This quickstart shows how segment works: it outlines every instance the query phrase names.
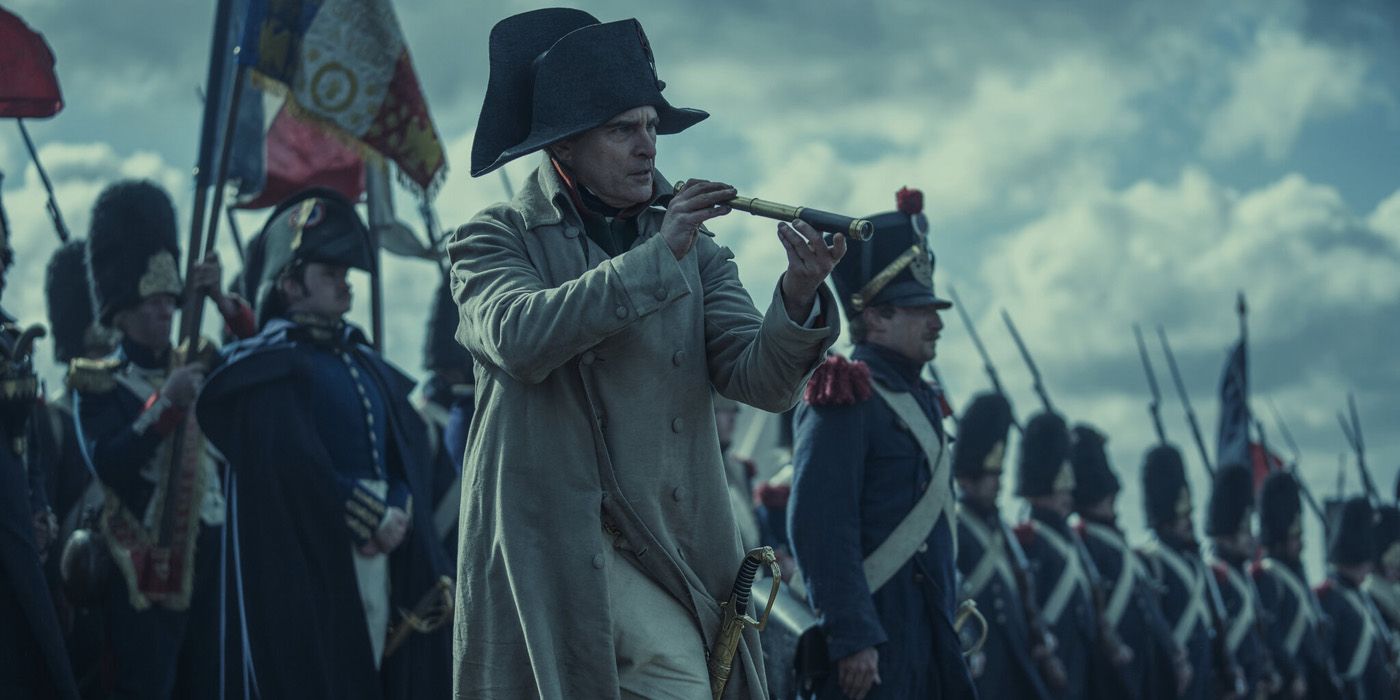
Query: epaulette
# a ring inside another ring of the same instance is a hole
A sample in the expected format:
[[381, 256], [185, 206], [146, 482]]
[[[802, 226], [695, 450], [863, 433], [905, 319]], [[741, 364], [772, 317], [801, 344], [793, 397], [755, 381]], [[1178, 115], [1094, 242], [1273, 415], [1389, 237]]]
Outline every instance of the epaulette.
[[1255, 560], [1250, 563], [1249, 572], [1252, 578], [1258, 579], [1264, 574], [1265, 570], [1263, 560]]
[[808, 383], [804, 393], [804, 400], [810, 405], [818, 406], [837, 405], [852, 405], [869, 399], [872, 393], [870, 368], [864, 362], [848, 360], [838, 354], [831, 354], [815, 371]]
[[1315, 587], [1314, 590], [1315, 594], [1320, 597], [1324, 597], [1329, 594], [1333, 586], [1333, 581], [1330, 579], [1326, 579]]
[[65, 380], [67, 386], [71, 389], [78, 391], [92, 393], [102, 393], [112, 390], [116, 384], [113, 374], [121, 365], [121, 361], [115, 358], [92, 359], [88, 358], [74, 358], [70, 363], [69, 371]]
[[775, 484], [771, 482], [763, 482], [756, 487], [754, 493], [754, 500], [756, 504], [774, 510], [780, 510], [786, 508], [791, 495], [791, 484]]
[[1036, 528], [1033, 521], [1027, 521], [1016, 525], [1013, 531], [1022, 547], [1027, 547], [1035, 543], [1036, 535]]
[[1081, 518], [1077, 518], [1070, 524], [1074, 531], [1082, 537], [1087, 531], [1087, 523]]
[[1218, 584], [1225, 584], [1229, 582], [1229, 578], [1227, 566], [1220, 562], [1210, 562], [1210, 567], [1216, 579]]

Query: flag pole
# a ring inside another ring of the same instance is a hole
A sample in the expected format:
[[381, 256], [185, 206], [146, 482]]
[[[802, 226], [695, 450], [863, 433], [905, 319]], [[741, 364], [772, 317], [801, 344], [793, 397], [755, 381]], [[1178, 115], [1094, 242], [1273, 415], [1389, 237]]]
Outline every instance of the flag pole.
[[[365, 161], [367, 183], [366, 190], [366, 198], [368, 211], [372, 266], [371, 275], [371, 323], [373, 348], [383, 353], [383, 310], [382, 255], [376, 223], [392, 210], [387, 202], [381, 201], [381, 197], [392, 195], [387, 162], [381, 157], [369, 157]], [[382, 186], [368, 186], [371, 179], [380, 181]]]
[[23, 119], [16, 120], [26, 146], [47, 194], [46, 208], [49, 214], [61, 243], [67, 243], [70, 238], [70, 233], [62, 217], [61, 211], [58, 206], [51, 181], [40, 159]]

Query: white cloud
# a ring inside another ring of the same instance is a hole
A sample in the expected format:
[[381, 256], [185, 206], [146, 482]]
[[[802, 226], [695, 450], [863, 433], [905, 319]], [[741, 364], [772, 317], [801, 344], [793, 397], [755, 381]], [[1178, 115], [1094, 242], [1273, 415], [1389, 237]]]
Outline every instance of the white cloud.
[[1360, 54], [1318, 43], [1310, 43], [1292, 31], [1266, 28], [1260, 31], [1250, 53], [1230, 70], [1230, 94], [1206, 121], [1203, 151], [1212, 157], [1227, 158], [1257, 150], [1270, 159], [1279, 160], [1288, 152], [1306, 123], [1338, 114], [1353, 108], [1365, 98], [1367, 62]]

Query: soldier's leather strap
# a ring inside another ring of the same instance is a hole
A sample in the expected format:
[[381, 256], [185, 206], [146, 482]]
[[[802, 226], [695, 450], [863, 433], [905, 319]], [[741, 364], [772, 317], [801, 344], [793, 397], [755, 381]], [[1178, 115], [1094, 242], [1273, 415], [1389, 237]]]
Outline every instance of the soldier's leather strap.
[[1360, 601], [1357, 593], [1338, 586], [1332, 589], [1341, 595], [1342, 599], [1349, 605], [1362, 622], [1363, 627], [1356, 646], [1349, 662], [1341, 674], [1344, 680], [1353, 681], [1361, 677], [1369, 660], [1376, 636], [1373, 620], [1365, 607]]
[[1081, 589], [1088, 598], [1092, 596], [1087, 576], [1076, 550], [1070, 543], [1052, 529], [1032, 520], [1031, 525], [1034, 529], [1037, 537], [1042, 539], [1055, 549], [1065, 563], [1064, 569], [1041, 610], [1043, 616], [1048, 624], [1052, 626], [1056, 625], [1066, 609], [1076, 588]]
[[1136, 555], [1113, 529], [1097, 523], [1085, 522], [1086, 532], [1107, 546], [1119, 552], [1123, 562], [1122, 569], [1105, 608], [1105, 616], [1110, 625], [1116, 629], [1124, 615], [1134, 587], [1139, 576], [1141, 568]]
[[1173, 636], [1179, 646], [1185, 646], [1197, 624], [1205, 624], [1210, 615], [1205, 602], [1205, 585], [1204, 572], [1195, 569], [1168, 547], [1159, 546], [1155, 548], [1155, 554], [1180, 581], [1187, 590], [1187, 606], [1182, 612], [1173, 629]]
[[1284, 585], [1297, 600], [1296, 610], [1283, 639], [1284, 650], [1290, 659], [1296, 656], [1308, 626], [1316, 621], [1318, 613], [1313, 607], [1312, 598], [1307, 589], [1287, 566], [1281, 565], [1271, 558], [1265, 558], [1262, 562], [1263, 569], [1271, 574]]
[[1223, 561], [1216, 560], [1226, 571], [1227, 580], [1242, 602], [1240, 611], [1235, 615], [1227, 632], [1226, 639], [1226, 647], [1231, 655], [1235, 655], [1256, 618], [1255, 602], [1252, 591], [1243, 577], [1232, 567]]
[[962, 582], [962, 597], [974, 599], [978, 597], [994, 575], [999, 575], [1010, 590], [1016, 590], [1016, 583], [1005, 554], [1004, 537], [1000, 531], [994, 533], [974, 517], [960, 521], [964, 526], [961, 532], [968, 532], [983, 551], [983, 555], [971, 572]]

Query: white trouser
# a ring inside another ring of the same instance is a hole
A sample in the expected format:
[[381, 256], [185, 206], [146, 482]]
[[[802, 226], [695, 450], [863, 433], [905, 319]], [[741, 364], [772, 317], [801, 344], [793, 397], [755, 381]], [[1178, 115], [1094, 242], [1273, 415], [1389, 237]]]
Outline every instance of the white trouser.
[[703, 639], [688, 611], [619, 551], [609, 546], [606, 567], [619, 686], [622, 698], [641, 698], [660, 700], [709, 700], [711, 696]]

